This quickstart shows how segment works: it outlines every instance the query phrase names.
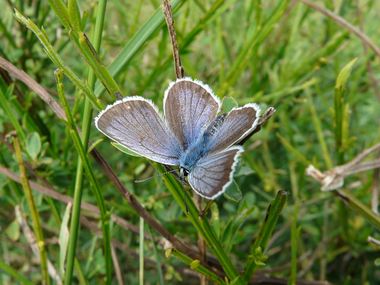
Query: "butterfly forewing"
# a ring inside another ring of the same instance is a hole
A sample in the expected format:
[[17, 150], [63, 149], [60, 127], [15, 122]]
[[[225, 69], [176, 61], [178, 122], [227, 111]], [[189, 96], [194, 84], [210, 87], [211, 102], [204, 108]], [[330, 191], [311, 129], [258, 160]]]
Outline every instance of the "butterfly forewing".
[[142, 156], [157, 162], [168, 165], [177, 165], [179, 156], [181, 152], [181, 148], [175, 137], [161, 118], [156, 108], [153, 103], [141, 97], [137, 96], [118, 101], [101, 112], [95, 120], [95, 125], [100, 131], [113, 140]]
[[207, 126], [214, 120], [219, 109], [220, 103], [217, 97], [213, 95], [211, 89], [206, 85], [198, 81], [194, 81], [188, 78], [184, 78], [172, 83], [166, 91], [164, 101], [164, 108], [165, 118], [169, 126], [185, 150], [190, 144], [192, 144]]
[[243, 148], [239, 146], [234, 146], [224, 151], [206, 156], [200, 159], [194, 169], [190, 172], [188, 180], [191, 186], [199, 195], [208, 199], [214, 199], [225, 191], [228, 185], [232, 182], [233, 174], [239, 154], [243, 151]]
[[233, 109], [229, 112], [213, 135], [209, 141], [208, 148], [209, 152], [215, 153], [227, 148], [241, 140], [253, 130], [256, 128], [259, 117], [260, 108], [255, 104], [249, 104], [242, 107]]

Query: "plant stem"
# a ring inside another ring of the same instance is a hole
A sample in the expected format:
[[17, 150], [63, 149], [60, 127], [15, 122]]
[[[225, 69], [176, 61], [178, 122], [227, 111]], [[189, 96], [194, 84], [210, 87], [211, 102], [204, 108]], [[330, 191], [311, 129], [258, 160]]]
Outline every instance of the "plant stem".
[[139, 237], [139, 283], [140, 285], [144, 285], [144, 220], [141, 216], [140, 218]]
[[[111, 284], [112, 272], [112, 262], [110, 242], [109, 219], [104, 203], [104, 199], [99, 186], [92, 171], [86, 152], [81, 139], [75, 127], [74, 121], [67, 101], [64, 95], [62, 80], [62, 70], [57, 70], [56, 73], [58, 95], [64, 108], [67, 119], [67, 124], [70, 129], [70, 134], [74, 143], [74, 145], [79, 155], [90, 182], [91, 188], [94, 192], [100, 212], [104, 243], [104, 250], [106, 269], [106, 276], [107, 274], [106, 284]], [[68, 248], [67, 265], [65, 280], [66, 285], [72, 284], [72, 274], [74, 262], [76, 244], [78, 232], [80, 209], [73, 210], [72, 219], [70, 226], [70, 235]], [[80, 190], [75, 193], [73, 206], [80, 207], [82, 192], [82, 187], [78, 187]], [[75, 185], [79, 184], [78, 179]]]
[[271, 236], [275, 226], [283, 208], [284, 208], [287, 198], [287, 192], [281, 190], [277, 194], [275, 200], [269, 205], [265, 219], [265, 220], [261, 228], [257, 238], [254, 243], [251, 251], [252, 253], [248, 259], [247, 262], [243, 277], [246, 282], [248, 282], [250, 278], [256, 269], [257, 267], [255, 252], [257, 249], [261, 249], [262, 252], [264, 252], [267, 245], [268, 241]]
[[22, 15], [19, 11], [15, 10], [15, 15], [16, 19], [22, 23], [35, 34], [40, 41], [45, 50], [46, 53], [51, 60], [55, 65], [63, 70], [66, 75], [75, 85], [78, 88], [86, 95], [86, 97], [90, 98], [94, 106], [99, 109], [103, 109], [103, 105], [99, 99], [95, 97], [94, 93], [91, 90], [70, 68], [65, 65], [62, 59], [54, 49], [46, 35], [44, 31], [39, 29], [37, 25], [32, 21]]
[[351, 194], [347, 191], [342, 190], [338, 190], [333, 192], [344, 201], [344, 203], [350, 207], [372, 224], [378, 229], [380, 229], [380, 216], [375, 213], [368, 207], [357, 199]]
[[[345, 152], [347, 148], [348, 142], [349, 121], [348, 108], [348, 104], [345, 97], [346, 93], [346, 86], [353, 67], [357, 59], [355, 58], [343, 67], [339, 73], [336, 80], [334, 98], [335, 131], [335, 139], [336, 161], [338, 165], [344, 164], [345, 158]], [[349, 234], [348, 216], [349, 214], [346, 207], [342, 202], [338, 202], [338, 218], [343, 230], [342, 237], [345, 240], [349, 242], [350, 241]]]
[[[74, 262], [75, 252], [79, 229], [79, 220], [80, 216], [83, 180], [83, 164], [82, 159], [78, 158], [75, 183], [73, 208], [70, 227], [70, 234], [66, 269], [65, 284], [71, 284]], [[92, 107], [89, 98], [85, 97], [84, 113], [82, 123], [82, 144], [85, 150], [87, 150], [92, 118]], [[94, 32], [94, 40], [95, 48], [98, 52], [100, 48], [101, 40], [107, 1], [100, 0], [97, 12], [97, 15]], [[93, 90], [95, 83], [95, 75], [92, 69], [90, 67], [88, 76], [89, 88]], [[111, 280], [111, 270], [108, 264], [111, 263], [106, 261], [107, 280]]]
[[158, 255], [157, 247], [155, 243], [155, 239], [154, 238], [151, 230], [149, 226], [148, 225], [147, 230], [151, 238], [152, 242], [153, 253], [156, 260], [156, 264], [158, 277], [158, 284], [163, 285], [164, 285], [164, 279], [162, 271], [162, 265], [159, 254]]
[[[186, 191], [183, 190], [179, 182], [171, 175], [164, 175], [164, 181], [168, 189], [172, 194], [179, 205], [185, 214], [190, 220], [199, 233], [201, 234], [214, 253], [221, 264], [226, 274], [230, 280], [234, 280], [235, 284], [242, 284], [241, 280], [239, 279], [239, 275], [236, 269], [233, 265], [230, 258], [226, 254], [221, 243], [220, 243], [215, 234], [209, 223], [204, 218], [200, 216], [196, 207], [192, 200], [189, 196]], [[162, 166], [158, 165], [159, 170], [163, 172], [164, 170]]]
[[207, 268], [200, 264], [194, 264], [195, 261], [198, 261], [192, 259], [180, 252], [174, 249], [172, 249], [171, 253], [176, 257], [186, 264], [190, 266], [191, 268], [192, 269], [200, 273], [216, 283], [217, 284], [225, 284], [225, 283], [218, 275], [211, 271]]
[[35, 204], [32, 192], [27, 176], [25, 167], [23, 161], [20, 143], [17, 137], [13, 137], [13, 144], [15, 152], [16, 158], [18, 162], [20, 173], [21, 183], [25, 193], [32, 219], [34, 232], [36, 237], [37, 242], [37, 246], [39, 250], [43, 284], [47, 285], [50, 284], [50, 279], [48, 273], [47, 261], [47, 257], [44, 238], [41, 226], [40, 218]]
[[[90, 65], [93, 71], [97, 77], [103, 84], [107, 90], [109, 94], [113, 95], [122, 93], [118, 85], [110, 73], [107, 69], [102, 63], [99, 59], [96, 50], [88, 39], [85, 33], [81, 32], [77, 26], [70, 20], [77, 18], [73, 15], [73, 12], [68, 10], [64, 4], [63, 0], [49, 0], [50, 5], [65, 27], [72, 42], [75, 44], [86, 61], [88, 65]], [[99, 0], [99, 7], [103, 7], [105, 8], [107, 1], [103, 0]], [[103, 9], [99, 8], [98, 13], [98, 17], [102, 10]], [[104, 19], [104, 15], [98, 19], [103, 20]], [[103, 22], [100, 26], [103, 27]], [[76, 7], [73, 4], [72, 7]]]

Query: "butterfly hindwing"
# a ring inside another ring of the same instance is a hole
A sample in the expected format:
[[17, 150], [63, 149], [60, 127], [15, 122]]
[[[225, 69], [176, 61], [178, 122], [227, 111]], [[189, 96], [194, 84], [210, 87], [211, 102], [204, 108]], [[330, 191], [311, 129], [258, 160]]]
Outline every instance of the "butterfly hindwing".
[[178, 159], [182, 150], [177, 140], [160, 116], [154, 104], [150, 101], [138, 96], [133, 96], [116, 102], [112, 105], [108, 106], [105, 110], [101, 112], [95, 120], [96, 127], [104, 134], [113, 140], [142, 156], [146, 157], [151, 160], [168, 165], [178, 165]]
[[234, 171], [239, 154], [244, 150], [241, 146], [234, 146], [230, 148], [217, 153], [210, 154], [200, 159], [194, 168], [190, 173], [188, 177], [189, 183], [196, 193], [205, 198], [210, 199], [214, 199], [223, 193], [228, 186], [232, 181]]

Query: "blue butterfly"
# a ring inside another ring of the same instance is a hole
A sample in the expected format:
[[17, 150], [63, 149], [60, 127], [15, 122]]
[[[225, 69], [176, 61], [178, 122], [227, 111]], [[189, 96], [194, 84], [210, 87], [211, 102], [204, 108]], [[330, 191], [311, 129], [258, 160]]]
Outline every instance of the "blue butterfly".
[[260, 110], [259, 106], [253, 103], [237, 108], [232, 109], [229, 113], [218, 115], [221, 105], [219, 98], [215, 96], [210, 87], [202, 82], [188, 78], [181, 78], [171, 83], [165, 93], [163, 105], [165, 115], [162, 117], [153, 102], [138, 96], [127, 97], [110, 105], [95, 118], [95, 126], [106, 136], [134, 152], [153, 161], [172, 166], [179, 166], [181, 175], [186, 176], [191, 187], [199, 195], [208, 199], [214, 199], [223, 193], [232, 181], [234, 171], [240, 154], [243, 150], [242, 146], [236, 145], [249, 135], [258, 125]]

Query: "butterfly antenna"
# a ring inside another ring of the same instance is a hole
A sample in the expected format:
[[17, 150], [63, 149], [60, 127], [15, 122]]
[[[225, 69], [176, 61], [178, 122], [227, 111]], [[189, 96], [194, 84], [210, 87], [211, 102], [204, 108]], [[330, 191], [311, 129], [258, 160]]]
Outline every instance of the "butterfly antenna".
[[161, 174], [156, 174], [144, 179], [138, 179], [133, 181], [136, 183], [140, 183], [148, 181], [155, 177], [161, 177], [168, 174], [169, 173], [177, 172], [176, 171], [176, 169], [172, 169], [172, 170], [167, 171]]

